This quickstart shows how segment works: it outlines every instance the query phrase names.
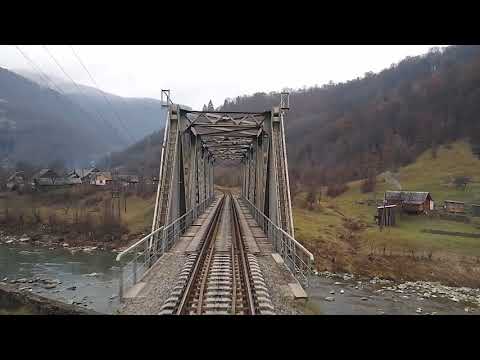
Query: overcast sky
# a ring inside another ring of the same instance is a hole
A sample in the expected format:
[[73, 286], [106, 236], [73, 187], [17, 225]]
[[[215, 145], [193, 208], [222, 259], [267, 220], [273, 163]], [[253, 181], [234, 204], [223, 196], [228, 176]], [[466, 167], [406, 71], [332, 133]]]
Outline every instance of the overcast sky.
[[[199, 109], [211, 99], [215, 107], [222, 104], [225, 98], [261, 92], [280, 91], [283, 87], [298, 88], [305, 86], [322, 85], [330, 81], [339, 82], [362, 76], [369, 71], [377, 72], [406, 57], [426, 53], [433, 45], [364, 45], [346, 46], [342, 45], [330, 46], [275, 46], [267, 45], [245, 46], [167, 46], [75, 45], [74, 48], [102, 90], [126, 97], [143, 97], [160, 98], [161, 89], [170, 89], [173, 101]], [[87, 74], [73, 54], [70, 46], [48, 46], [48, 48], [70, 76], [77, 82], [87, 85], [93, 86]], [[19, 47], [46, 73], [66, 78], [41, 45], [29, 46], [23, 45]], [[32, 67], [22, 56], [14, 46], [1, 45], [0, 50], [0, 66], [9, 69], [26, 69], [32, 71]]]

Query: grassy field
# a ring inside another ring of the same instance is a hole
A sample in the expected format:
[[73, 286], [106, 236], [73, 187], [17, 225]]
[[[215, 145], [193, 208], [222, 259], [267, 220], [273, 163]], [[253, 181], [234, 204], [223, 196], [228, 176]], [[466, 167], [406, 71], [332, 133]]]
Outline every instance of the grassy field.
[[[111, 192], [100, 189], [83, 194], [74, 194], [74, 199], [70, 201], [64, 201], [65, 190], [59, 189], [40, 194], [34, 196], [27, 194], [20, 196], [14, 193], [3, 193], [0, 197], [0, 213], [3, 219], [8, 208], [10, 214], [16, 218], [22, 213], [26, 223], [32, 222], [34, 210], [38, 213], [42, 222], [48, 222], [48, 219], [53, 213], [60, 222], [73, 223], [76, 215], [80, 212], [87, 213], [94, 219], [98, 221], [105, 215], [105, 207], [111, 208]], [[153, 213], [155, 194], [151, 194], [150, 196], [144, 197], [133, 195], [128, 195], [126, 202], [126, 212], [124, 199], [122, 194], [120, 201], [121, 220], [131, 234], [139, 234], [150, 230]]]
[[[397, 226], [380, 231], [374, 222], [376, 207], [356, 202], [371, 199], [382, 199], [385, 190], [397, 190], [394, 186], [386, 181], [381, 174], [377, 179], [377, 187], [375, 193], [363, 194], [360, 189], [361, 181], [350, 182], [348, 191], [336, 198], [322, 197], [319, 208], [313, 211], [305, 210], [302, 205], [305, 193], [297, 194], [294, 203], [295, 237], [315, 250], [320, 259], [321, 266], [329, 267], [328, 259], [338, 257], [343, 258], [343, 266], [352, 269], [353, 256], [359, 257], [372, 252], [379, 254], [384, 253], [402, 254], [403, 253], [425, 254], [433, 253], [433, 257], [460, 258], [468, 257], [472, 258], [480, 257], [480, 238], [432, 234], [421, 230], [428, 229], [467, 233], [480, 234], [480, 218], [471, 217], [471, 224], [435, 218], [402, 214], [398, 217]], [[464, 201], [468, 203], [480, 203], [480, 160], [473, 155], [467, 142], [457, 142], [449, 146], [440, 148], [434, 160], [429, 150], [421, 155], [413, 164], [399, 169], [395, 176], [402, 186], [402, 190], [423, 191], [430, 192], [437, 206], [442, 205], [444, 200], [453, 200]], [[472, 177], [472, 183], [467, 186], [467, 190], [459, 189], [453, 185], [454, 177], [466, 175]]]

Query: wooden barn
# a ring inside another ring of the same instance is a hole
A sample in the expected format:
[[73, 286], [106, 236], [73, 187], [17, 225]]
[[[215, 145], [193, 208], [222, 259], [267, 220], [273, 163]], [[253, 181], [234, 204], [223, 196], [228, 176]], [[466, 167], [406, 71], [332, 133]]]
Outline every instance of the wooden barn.
[[445, 200], [445, 209], [447, 212], [454, 213], [465, 213], [465, 204], [464, 202], [448, 200]]
[[417, 214], [424, 213], [434, 209], [434, 202], [432, 197], [429, 192], [406, 191], [387, 191], [385, 194], [386, 205], [396, 205], [400, 207], [404, 212]]

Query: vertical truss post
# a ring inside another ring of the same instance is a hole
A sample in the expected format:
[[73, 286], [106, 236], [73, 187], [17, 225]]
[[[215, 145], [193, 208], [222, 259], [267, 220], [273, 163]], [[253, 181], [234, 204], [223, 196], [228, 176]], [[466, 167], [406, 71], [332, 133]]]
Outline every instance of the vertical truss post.
[[269, 204], [270, 218], [274, 221], [286, 232], [293, 236], [293, 220], [289, 190], [288, 167], [286, 156], [286, 147], [284, 135], [284, 130], [281, 111], [280, 107], [274, 107], [271, 118], [270, 125], [271, 146], [269, 156], [272, 158], [270, 164], [272, 167], [269, 172], [270, 192]]
[[249, 156], [250, 154], [249, 161], [250, 174], [249, 185], [250, 185], [249, 190], [249, 200], [253, 203], [255, 203], [255, 197], [256, 175], [256, 166], [255, 162], [256, 158], [255, 144], [252, 144], [252, 146], [249, 151]]
[[181, 145], [179, 141], [179, 121], [178, 106], [172, 104], [169, 108], [162, 152], [156, 202], [152, 227], [152, 232], [167, 223], [169, 218], [176, 216], [179, 209], [178, 202], [180, 197], [178, 193], [179, 187], [179, 173], [181, 165], [181, 159], [179, 155], [179, 148]]

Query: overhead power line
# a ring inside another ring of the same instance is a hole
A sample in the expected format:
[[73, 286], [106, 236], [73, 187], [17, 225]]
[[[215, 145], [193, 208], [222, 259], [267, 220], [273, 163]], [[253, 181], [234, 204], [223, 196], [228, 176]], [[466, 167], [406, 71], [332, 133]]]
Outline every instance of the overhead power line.
[[42, 70], [24, 51], [23, 52], [19, 46], [15, 45], [15, 47], [19, 52], [27, 61], [31, 66], [33, 70], [38, 72], [45, 82], [47, 86], [50, 86], [50, 88], [58, 99], [64, 103], [70, 105], [75, 105], [79, 107], [81, 111], [85, 113], [89, 118], [93, 118], [90, 112], [86, 111], [83, 107], [78, 104], [73, 104], [73, 103], [60, 88], [56, 85], [54, 81], [50, 79], [46, 73], [42, 71]]
[[[121, 121], [120, 117], [116, 111], [114, 106], [110, 101], [103, 91], [100, 88], [100, 87], [93, 77], [80, 57], [71, 45], [69, 45], [70, 48], [78, 61], [88, 75], [90, 79], [94, 85], [101, 93], [106, 102], [110, 105], [115, 116], [125, 132], [125, 134], [129, 137], [133, 144], [133, 140], [131, 137], [130, 133], [126, 127], [126, 125]], [[121, 101], [123, 101], [123, 97], [120, 97]]]
[[[64, 69], [54, 56], [50, 51], [45, 45], [41, 45], [50, 57], [60, 69], [67, 78], [72, 82], [79, 92], [80, 93], [84, 93], [84, 92], [73, 79]], [[113, 125], [102, 116], [100, 112], [95, 111], [97, 114], [97, 119], [101, 119], [104, 123], [106, 125], [112, 130], [117, 132], [118, 131]]]
[[16, 48], [20, 53], [29, 63], [41, 76], [42, 78], [45, 82], [47, 86], [53, 86], [55, 90], [62, 94], [62, 91], [56, 85], [40, 68], [24, 51], [22, 51], [20, 47], [16, 45], [14, 45]]

